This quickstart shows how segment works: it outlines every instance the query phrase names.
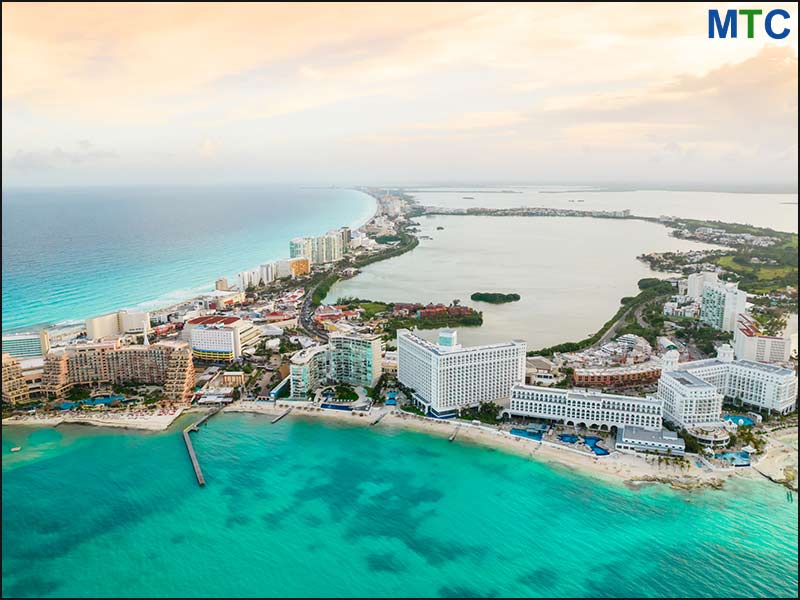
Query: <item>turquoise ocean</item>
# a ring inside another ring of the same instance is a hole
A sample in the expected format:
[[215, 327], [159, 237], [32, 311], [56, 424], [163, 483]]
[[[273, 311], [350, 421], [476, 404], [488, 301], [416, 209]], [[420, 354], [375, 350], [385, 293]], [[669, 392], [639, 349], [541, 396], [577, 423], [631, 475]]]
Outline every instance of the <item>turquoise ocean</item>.
[[186, 417], [167, 433], [134, 433], [76, 426], [53, 429], [3, 427], [2, 562], [3, 596], [535, 596], [589, 597], [652, 596], [797, 596], [797, 503], [788, 503], [785, 488], [763, 481], [735, 479], [723, 491], [677, 492], [658, 485], [633, 492], [620, 484], [604, 483], [571, 471], [481, 447], [412, 432], [324, 423], [290, 417], [273, 426], [263, 414], [215, 416], [193, 439], [208, 483], [203, 489], [197, 485], [179, 430]]
[[375, 211], [375, 200], [360, 192], [346, 189], [251, 185], [247, 186], [179, 186], [95, 187], [2, 189], [2, 328], [4, 332], [42, 325], [78, 321], [118, 309], [133, 307], [154, 308], [185, 299], [212, 288], [214, 280], [221, 276], [234, 277], [236, 273], [288, 255], [289, 240], [296, 236], [318, 235], [334, 227], [362, 225]]

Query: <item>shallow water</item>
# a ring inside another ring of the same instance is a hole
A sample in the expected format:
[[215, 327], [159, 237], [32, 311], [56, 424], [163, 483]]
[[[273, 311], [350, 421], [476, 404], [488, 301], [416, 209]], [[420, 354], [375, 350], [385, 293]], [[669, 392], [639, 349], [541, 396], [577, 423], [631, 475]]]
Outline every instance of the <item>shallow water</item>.
[[[153, 434], [65, 426], [55, 430], [3, 427], [3, 596], [153, 596], [393, 596], [792, 596], [797, 594], [797, 513], [781, 487], [755, 480], [735, 480], [721, 492], [678, 493], [658, 486], [635, 491], [489, 449], [412, 432], [321, 423], [290, 417], [273, 426], [264, 415], [219, 415], [193, 437], [208, 484], [199, 489], [178, 430]], [[20, 453], [8, 454], [15, 444], [24, 447]]]

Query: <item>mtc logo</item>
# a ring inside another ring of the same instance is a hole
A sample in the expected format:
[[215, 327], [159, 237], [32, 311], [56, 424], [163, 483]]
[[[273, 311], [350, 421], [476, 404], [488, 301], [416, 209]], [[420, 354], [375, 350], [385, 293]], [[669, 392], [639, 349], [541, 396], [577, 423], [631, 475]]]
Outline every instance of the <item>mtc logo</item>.
[[[708, 38], [714, 38], [716, 32], [720, 38], [727, 38], [730, 31], [730, 37], [737, 38], [737, 30], [738, 16], [743, 15], [747, 17], [747, 38], [754, 38], [755, 17], [763, 13], [762, 9], [741, 9], [737, 11], [732, 9], [726, 11], [724, 21], [720, 18], [719, 10], [711, 9], [708, 16]], [[768, 12], [764, 19], [764, 30], [772, 39], [782, 39], [788, 36], [790, 32], [789, 28], [784, 27], [781, 31], [775, 31], [773, 21], [778, 17], [785, 20], [790, 18], [789, 13], [782, 9], [775, 9]]]

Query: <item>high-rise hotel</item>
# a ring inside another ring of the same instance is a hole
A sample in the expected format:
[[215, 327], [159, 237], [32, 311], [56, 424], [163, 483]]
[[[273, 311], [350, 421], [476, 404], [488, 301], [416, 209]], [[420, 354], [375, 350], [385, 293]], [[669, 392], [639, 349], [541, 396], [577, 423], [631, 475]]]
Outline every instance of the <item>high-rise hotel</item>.
[[413, 402], [432, 416], [442, 418], [455, 417], [461, 408], [478, 406], [481, 402], [496, 402], [509, 397], [513, 385], [524, 382], [525, 372], [526, 342], [521, 340], [473, 347], [464, 347], [457, 343], [457, 331], [452, 329], [440, 330], [438, 343], [434, 344], [402, 328], [397, 331], [398, 365], [398, 382], [413, 390], [412, 397]]

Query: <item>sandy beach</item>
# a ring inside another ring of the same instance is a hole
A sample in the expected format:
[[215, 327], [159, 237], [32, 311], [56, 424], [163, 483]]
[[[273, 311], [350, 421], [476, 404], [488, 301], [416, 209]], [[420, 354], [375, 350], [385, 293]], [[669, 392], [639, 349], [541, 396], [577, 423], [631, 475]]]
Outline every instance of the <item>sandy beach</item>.
[[277, 407], [270, 403], [256, 402], [238, 402], [225, 408], [224, 412], [250, 412], [276, 416], [284, 412], [288, 406], [293, 406], [292, 413], [286, 418], [312, 418], [368, 426], [384, 412], [389, 411], [376, 426], [408, 429], [442, 437], [449, 437], [458, 428], [454, 443], [472, 443], [505, 451], [549, 464], [557, 468], [578, 469], [583, 474], [608, 481], [623, 482], [631, 486], [655, 482], [667, 483], [677, 488], [687, 489], [694, 487], [719, 487], [725, 479], [740, 474], [732, 469], [723, 471], [713, 471], [707, 468], [699, 468], [690, 460], [691, 467], [682, 469], [675, 465], [658, 464], [656, 458], [613, 451], [609, 456], [599, 457], [590, 451], [564, 445], [521, 438], [487, 425], [478, 426], [464, 421], [440, 421], [386, 408], [352, 412], [320, 409], [307, 403], [279, 403]]
[[67, 411], [62, 415], [18, 415], [1, 420], [3, 425], [19, 425], [55, 427], [63, 423], [101, 426], [154, 431], [164, 431], [184, 412], [184, 407], [181, 406], [161, 411], [151, 412], [147, 411], [109, 412], [98, 411], [94, 412], [80, 412]]

